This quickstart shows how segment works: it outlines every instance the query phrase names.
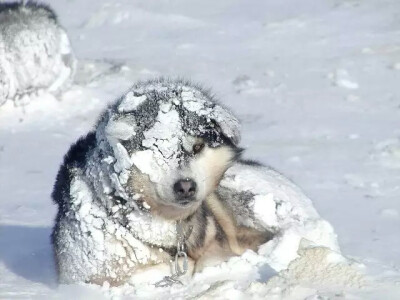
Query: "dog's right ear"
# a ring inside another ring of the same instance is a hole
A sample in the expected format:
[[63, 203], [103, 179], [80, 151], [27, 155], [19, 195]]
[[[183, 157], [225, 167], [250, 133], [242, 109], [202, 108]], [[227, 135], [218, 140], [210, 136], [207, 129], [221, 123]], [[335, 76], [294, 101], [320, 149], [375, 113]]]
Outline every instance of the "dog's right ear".
[[220, 105], [216, 105], [213, 109], [210, 116], [220, 128], [225, 137], [227, 137], [234, 146], [238, 146], [241, 138], [240, 131], [240, 123], [238, 119], [228, 110]]

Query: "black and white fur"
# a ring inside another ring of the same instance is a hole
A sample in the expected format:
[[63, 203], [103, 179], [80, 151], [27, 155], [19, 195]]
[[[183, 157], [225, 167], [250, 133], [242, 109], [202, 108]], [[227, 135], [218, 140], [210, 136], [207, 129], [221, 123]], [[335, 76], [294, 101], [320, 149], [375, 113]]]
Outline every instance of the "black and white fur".
[[[70, 148], [58, 173], [52, 196], [59, 207], [52, 238], [60, 283], [89, 282], [101, 284], [106, 281], [116, 285], [126, 282], [136, 271], [144, 267], [169, 261], [176, 252], [176, 221], [181, 220], [186, 235], [186, 248], [190, 257], [195, 263], [207, 254], [223, 256], [242, 253], [245, 248], [255, 248], [270, 238], [270, 233], [257, 223], [248, 206], [249, 202], [237, 192], [218, 186], [227, 169], [238, 160], [242, 150], [238, 146], [240, 137], [238, 120], [225, 108], [218, 104], [208, 92], [188, 82], [161, 79], [135, 84], [124, 96], [108, 107], [96, 125], [95, 130], [79, 140]], [[240, 211], [247, 224], [238, 223], [235, 216]]]

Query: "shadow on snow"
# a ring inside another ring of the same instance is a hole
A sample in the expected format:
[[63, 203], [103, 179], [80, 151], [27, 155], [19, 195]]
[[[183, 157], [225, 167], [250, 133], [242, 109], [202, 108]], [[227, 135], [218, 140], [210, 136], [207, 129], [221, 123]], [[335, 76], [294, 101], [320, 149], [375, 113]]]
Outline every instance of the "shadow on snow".
[[18, 225], [0, 225], [0, 261], [4, 263], [9, 270], [17, 275], [33, 282], [42, 283], [50, 287], [56, 287], [56, 274], [50, 238], [51, 231], [51, 227], [33, 227]]

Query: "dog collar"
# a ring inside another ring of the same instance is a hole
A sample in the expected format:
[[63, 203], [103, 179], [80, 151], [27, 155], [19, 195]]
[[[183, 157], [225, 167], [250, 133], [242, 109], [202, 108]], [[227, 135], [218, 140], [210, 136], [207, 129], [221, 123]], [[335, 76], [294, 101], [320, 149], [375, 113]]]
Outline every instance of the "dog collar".
[[[168, 287], [178, 283], [179, 284], [183, 285], [179, 278], [187, 273], [188, 269], [188, 258], [185, 245], [187, 237], [183, 229], [182, 220], [178, 220], [176, 223], [177, 243], [177, 247], [176, 245], [177, 251], [175, 256], [174, 265], [174, 270], [170, 276], [166, 276], [160, 281], [155, 284], [156, 287]], [[182, 258], [182, 264], [178, 261]]]

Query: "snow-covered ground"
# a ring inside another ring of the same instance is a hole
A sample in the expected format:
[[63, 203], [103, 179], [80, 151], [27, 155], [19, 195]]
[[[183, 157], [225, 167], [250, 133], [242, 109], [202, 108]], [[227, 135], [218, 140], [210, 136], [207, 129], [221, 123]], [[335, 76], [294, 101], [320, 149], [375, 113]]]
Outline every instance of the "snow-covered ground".
[[[264, 274], [259, 281], [245, 288], [221, 282], [202, 296], [241, 299], [245, 297], [278, 299], [400, 299], [400, 25], [398, 21], [400, 6], [398, 0], [299, 1], [279, 0], [257, 1], [186, 1], [182, 0], [142, 1], [81, 1], [55, 0], [50, 3], [58, 13], [60, 21], [67, 30], [79, 62], [75, 85], [58, 98], [45, 93], [33, 94], [28, 105], [15, 108], [10, 101], [0, 108], [0, 299], [19, 299], [129, 297], [135, 290], [128, 287], [110, 290], [86, 285], [56, 286], [49, 237], [56, 209], [49, 197], [61, 159], [72, 141], [92, 127], [101, 110], [137, 80], [160, 76], [185, 77], [211, 87], [218, 97], [238, 115], [243, 123], [243, 146], [248, 148], [246, 156], [257, 159], [281, 171], [296, 182], [313, 201], [320, 214], [332, 224], [338, 235], [342, 253], [366, 274], [361, 281], [347, 263], [334, 268], [310, 264], [315, 259], [333, 256], [322, 249], [304, 249], [302, 255], [287, 272], [271, 278], [275, 272]], [[211, 270], [208, 277], [231, 278], [230, 271], [246, 268], [244, 261], [256, 259], [250, 255], [237, 262], [233, 261], [217, 270]], [[209, 284], [206, 272], [191, 289], [201, 291], [200, 284]], [[155, 296], [145, 289], [141, 296]]]

